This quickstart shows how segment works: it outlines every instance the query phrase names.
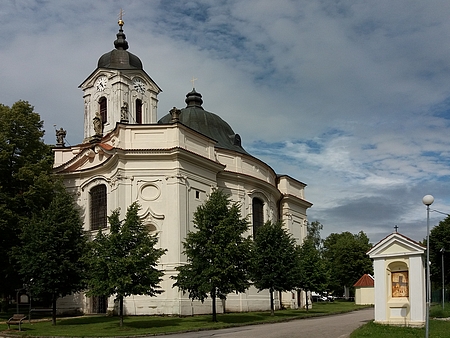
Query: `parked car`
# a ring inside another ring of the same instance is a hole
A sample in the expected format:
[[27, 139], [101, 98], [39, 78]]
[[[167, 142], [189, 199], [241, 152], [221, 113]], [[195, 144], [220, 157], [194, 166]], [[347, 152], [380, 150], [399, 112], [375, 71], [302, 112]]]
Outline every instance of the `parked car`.
[[332, 295], [328, 295], [320, 294], [315, 292], [311, 292], [311, 297], [313, 302], [331, 302], [335, 299], [334, 298]]

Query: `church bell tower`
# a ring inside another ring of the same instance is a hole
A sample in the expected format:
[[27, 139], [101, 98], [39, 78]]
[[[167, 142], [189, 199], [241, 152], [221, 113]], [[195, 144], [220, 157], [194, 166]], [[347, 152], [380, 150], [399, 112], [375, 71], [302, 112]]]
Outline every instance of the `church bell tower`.
[[121, 17], [118, 22], [119, 30], [117, 38], [114, 42], [115, 49], [103, 55], [99, 58], [97, 67], [93, 72], [79, 87], [83, 90], [84, 106], [84, 142], [88, 142], [99, 138], [115, 129], [117, 123], [140, 124], [152, 124], [157, 122], [157, 95], [162, 91], [144, 70], [141, 60], [135, 55], [127, 51], [128, 45], [123, 29], [124, 22]]

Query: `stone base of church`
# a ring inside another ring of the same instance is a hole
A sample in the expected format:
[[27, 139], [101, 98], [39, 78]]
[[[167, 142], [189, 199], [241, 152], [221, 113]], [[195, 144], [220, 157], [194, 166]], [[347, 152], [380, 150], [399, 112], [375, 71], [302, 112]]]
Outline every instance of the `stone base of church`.
[[[188, 316], [206, 314], [212, 313], [212, 302], [209, 297], [203, 302], [189, 299], [187, 294], [180, 292], [175, 289], [171, 289], [155, 297], [140, 295], [134, 295], [124, 298], [124, 313], [127, 315], [175, 315]], [[216, 299], [216, 313], [233, 312], [270, 311], [270, 303], [269, 292], [266, 290], [259, 292], [253, 287], [252, 287], [244, 293], [234, 294], [229, 294], [226, 300]], [[60, 313], [71, 313], [75, 312], [87, 314], [102, 313], [118, 313], [118, 302], [114, 300], [113, 296], [105, 298], [105, 306], [101, 307], [97, 306], [93, 297], [87, 297], [82, 293], [79, 293], [59, 299], [57, 305]], [[283, 293], [283, 306], [288, 307], [295, 308], [296, 306], [292, 299], [292, 293]], [[275, 293], [274, 298], [275, 309], [280, 309], [279, 293]]]

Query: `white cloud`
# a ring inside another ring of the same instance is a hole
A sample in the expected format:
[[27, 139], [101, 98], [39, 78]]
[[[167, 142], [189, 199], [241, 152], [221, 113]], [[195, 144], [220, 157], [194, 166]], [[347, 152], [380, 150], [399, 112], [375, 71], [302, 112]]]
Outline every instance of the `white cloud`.
[[[317, 218], [324, 223], [324, 233], [365, 230], [374, 242], [392, 231], [395, 224], [409, 236], [420, 241], [424, 236], [422, 195], [435, 194], [437, 210], [450, 211], [450, 197], [446, 188], [450, 180], [448, 128], [450, 124], [450, 3], [446, 1], [425, 2], [417, 0], [390, 1], [386, 0], [349, 2], [328, 0], [318, 1], [264, 0], [136, 1], [126, 4], [124, 30], [132, 52], [140, 57], [147, 72], [163, 90], [159, 97], [159, 118], [174, 106], [182, 107], [193, 75], [197, 78], [196, 89], [204, 95], [204, 108], [219, 115], [241, 134], [245, 148], [268, 163], [278, 172], [288, 174], [308, 184], [306, 196], [314, 205], [310, 212], [310, 220]], [[10, 105], [19, 99], [30, 100], [45, 121], [48, 142], [54, 142], [53, 124], [68, 129], [68, 140], [72, 144], [82, 141], [82, 93], [77, 87], [95, 68], [99, 57], [112, 49], [117, 29], [117, 15], [122, 4], [118, 1], [105, 2], [81, 0], [73, 2], [23, 0], [19, 1], [3, 1], [0, 10], [2, 25], [0, 102]], [[434, 221], [444, 218], [436, 214]]]

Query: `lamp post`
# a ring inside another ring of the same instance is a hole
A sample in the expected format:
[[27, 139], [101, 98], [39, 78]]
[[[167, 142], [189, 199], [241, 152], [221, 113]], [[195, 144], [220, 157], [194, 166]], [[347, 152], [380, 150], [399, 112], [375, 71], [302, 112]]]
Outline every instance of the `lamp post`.
[[441, 248], [440, 253], [441, 251], [442, 257], [441, 263], [442, 277], [442, 309], [444, 309], [445, 297], [445, 283], [444, 266], [444, 258], [445, 248]]
[[426, 328], [425, 337], [428, 338], [429, 336], [429, 314], [431, 298], [431, 284], [430, 275], [429, 252], [429, 218], [430, 206], [434, 201], [434, 197], [431, 195], [425, 195], [422, 200], [423, 204], [427, 206], [427, 235], [426, 239], [427, 243], [426, 256]]

